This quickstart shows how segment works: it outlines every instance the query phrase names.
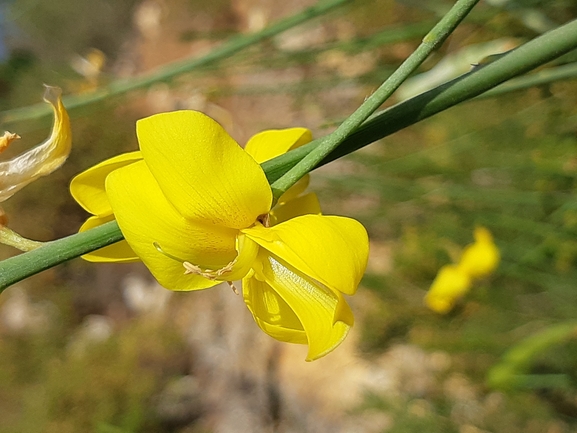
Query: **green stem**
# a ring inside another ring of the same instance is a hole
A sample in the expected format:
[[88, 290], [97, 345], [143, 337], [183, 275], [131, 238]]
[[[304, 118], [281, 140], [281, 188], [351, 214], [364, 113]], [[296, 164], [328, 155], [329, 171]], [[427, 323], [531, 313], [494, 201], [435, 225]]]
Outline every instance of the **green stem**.
[[[340, 157], [449, 108], [461, 102], [471, 99], [512, 78], [529, 71], [577, 48], [577, 19], [541, 36], [525, 44], [499, 59], [464, 76], [387, 109], [364, 124], [343, 141], [342, 145], [329, 154], [319, 165], [325, 164]], [[0, 291], [12, 284], [41, 271], [78, 256], [121, 240], [123, 237], [116, 223], [112, 222], [96, 228], [48, 243], [33, 251], [16, 256], [0, 262]], [[271, 184], [295, 165], [318, 144], [319, 139], [286, 154], [264, 163], [263, 168]]]
[[566, 387], [570, 383], [565, 375], [525, 375], [535, 357], [542, 354], [551, 347], [565, 342], [577, 336], [577, 322], [571, 321], [551, 326], [526, 338], [512, 348], [505, 354], [500, 362], [491, 368], [487, 376], [487, 385], [492, 388], [503, 389], [511, 389], [544, 386]]
[[46, 243], [41, 246], [25, 253], [10, 258], [0, 262], [0, 292], [7, 287], [27, 277], [99, 248], [122, 240], [123, 236], [116, 222], [112, 221], [87, 231]]
[[[495, 61], [472, 71], [447, 83], [388, 108], [366, 122], [348, 137], [333, 151], [315, 167], [321, 166], [385, 137], [458, 104], [476, 97], [506, 81], [532, 70], [577, 48], [577, 19], [528, 42]], [[320, 144], [321, 138], [262, 164], [271, 185]]]
[[275, 202], [289, 188], [305, 175], [311, 171], [328, 155], [335, 149], [390, 97], [394, 92], [426, 59], [455, 29], [458, 25], [469, 13], [479, 0], [458, 0], [451, 9], [427, 35], [423, 38], [422, 42], [417, 48], [383, 84], [351, 115], [332, 133], [322, 139], [318, 145], [293, 167], [280, 178], [271, 184]]
[[530, 75], [517, 78], [490, 90], [482, 94], [479, 98], [486, 98], [498, 96], [503, 94], [526, 89], [531, 87], [540, 86], [563, 80], [573, 79], [577, 78], [577, 62], [568, 64], [544, 70]]
[[[351, 0], [327, 0], [320, 1], [315, 5], [297, 14], [276, 23], [254, 34], [240, 35], [223, 44], [206, 55], [196, 59], [188, 59], [172, 63], [159, 68], [148, 74], [119, 80], [100, 88], [88, 95], [70, 95], [63, 98], [64, 105], [70, 110], [91, 104], [113, 96], [118, 96], [131, 91], [148, 87], [153, 84], [159, 82], [169, 81], [178, 76], [203, 66], [228, 58], [240, 51], [266, 39], [274, 36], [323, 14], [350, 1]], [[27, 107], [0, 112], [0, 120], [5, 128], [6, 124], [35, 119], [50, 115], [51, 111], [43, 104], [35, 104]]]

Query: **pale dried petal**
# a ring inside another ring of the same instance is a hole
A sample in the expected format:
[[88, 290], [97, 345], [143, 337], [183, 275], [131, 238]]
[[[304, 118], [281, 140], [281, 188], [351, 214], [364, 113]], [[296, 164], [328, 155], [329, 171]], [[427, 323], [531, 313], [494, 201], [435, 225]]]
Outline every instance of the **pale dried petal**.
[[0, 202], [4, 201], [26, 185], [41, 177], [49, 174], [59, 168], [66, 161], [71, 149], [71, 131], [69, 118], [61, 100], [61, 89], [57, 87], [46, 86], [44, 100], [52, 105], [54, 113], [54, 123], [50, 137], [41, 144], [10, 160], [0, 162]]
[[3, 136], [1, 137], [0, 138], [0, 153], [6, 150], [11, 143], [13, 141], [17, 139], [22, 138], [18, 135], [7, 131], [5, 131]]

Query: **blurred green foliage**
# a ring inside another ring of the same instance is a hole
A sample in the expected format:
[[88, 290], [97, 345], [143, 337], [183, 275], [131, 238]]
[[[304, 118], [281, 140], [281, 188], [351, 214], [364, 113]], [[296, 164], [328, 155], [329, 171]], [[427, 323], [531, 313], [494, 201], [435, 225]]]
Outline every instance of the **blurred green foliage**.
[[0, 433], [29, 432], [104, 432], [159, 432], [163, 427], [148, 408], [154, 402], [152, 398], [170, 378], [182, 372], [187, 362], [185, 346], [179, 333], [169, 326], [159, 327], [157, 322], [148, 318], [141, 320], [136, 319], [113, 333], [111, 337], [103, 341], [82, 340], [82, 346], [74, 346], [74, 330], [62, 316], [59, 324], [43, 331], [5, 335], [0, 340], [0, 418]]

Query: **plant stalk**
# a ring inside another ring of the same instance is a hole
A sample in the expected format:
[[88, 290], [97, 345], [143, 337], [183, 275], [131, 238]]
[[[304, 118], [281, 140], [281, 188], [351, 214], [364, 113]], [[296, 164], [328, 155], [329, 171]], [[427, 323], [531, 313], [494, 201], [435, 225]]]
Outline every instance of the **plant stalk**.
[[479, 0], [458, 0], [450, 10], [428, 34], [423, 38], [422, 42], [417, 48], [381, 86], [352, 114], [332, 133], [322, 139], [318, 145], [279, 179], [274, 181], [271, 185], [275, 202], [287, 190], [306, 174], [313, 170], [321, 161], [335, 149], [353, 132], [375, 112], [414, 71], [420, 66], [435, 49], [439, 47], [469, 13]]
[[[343, 141], [341, 145], [324, 158], [317, 166], [323, 165], [440, 112], [460, 103], [469, 100], [510, 79], [527, 72], [577, 48], [577, 19], [522, 45], [501, 58], [452, 81], [387, 109], [365, 123]], [[123, 239], [117, 224], [114, 221], [90, 230], [47, 243], [41, 247], [0, 262], [0, 291], [23, 279], [61, 263]], [[293, 167], [319, 144], [320, 140], [316, 140], [308, 144], [262, 164], [264, 170], [271, 184]]]
[[[135, 77], [121, 79], [102, 87], [87, 95], [70, 95], [63, 98], [64, 105], [70, 110], [82, 107], [111, 97], [118, 96], [136, 90], [145, 88], [159, 82], [167, 82], [178, 76], [193, 70], [230, 57], [238, 52], [258, 43], [324, 14], [337, 7], [349, 2], [351, 0], [325, 0], [297, 14], [284, 19], [256, 33], [236, 36], [202, 57], [174, 62], [156, 69], [150, 73]], [[51, 115], [50, 109], [43, 104], [37, 104], [26, 107], [9, 110], [0, 113], [0, 121], [4, 127], [8, 124], [40, 118]]]

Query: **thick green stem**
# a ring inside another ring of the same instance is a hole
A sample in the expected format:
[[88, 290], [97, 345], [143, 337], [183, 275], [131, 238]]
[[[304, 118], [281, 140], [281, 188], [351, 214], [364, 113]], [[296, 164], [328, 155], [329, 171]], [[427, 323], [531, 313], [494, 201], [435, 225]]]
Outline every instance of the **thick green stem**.
[[[577, 47], [577, 19], [527, 43], [499, 59], [464, 76], [389, 108], [365, 123], [351, 135], [345, 139], [341, 145], [318, 164], [325, 164], [417, 122], [464, 101], [471, 99], [512, 78], [527, 72], [560, 56]], [[0, 291], [12, 284], [34, 274], [70, 259], [118, 241], [122, 239], [122, 235], [116, 223], [112, 222], [91, 230], [48, 243], [37, 249], [0, 262]], [[271, 184], [277, 180], [319, 144], [317, 140], [263, 164], [263, 168]]]
[[[223, 44], [206, 55], [196, 59], [188, 59], [172, 63], [157, 69], [148, 74], [119, 80], [100, 88], [88, 95], [71, 95], [63, 98], [64, 105], [70, 110], [88, 105], [114, 96], [118, 96], [131, 91], [148, 87], [157, 82], [169, 81], [180, 75], [221, 60], [226, 59], [240, 51], [266, 39], [272, 37], [312, 19], [322, 15], [334, 8], [346, 3], [351, 0], [325, 0], [297, 14], [276, 23], [254, 34], [240, 35]], [[42, 103], [23, 108], [10, 110], [0, 113], [0, 120], [5, 128], [6, 124], [38, 118], [50, 115], [51, 111]]]
[[320, 162], [336, 148], [390, 97], [394, 92], [426, 59], [455, 29], [460, 22], [466, 17], [479, 0], [458, 0], [454, 6], [424, 38], [421, 44], [381, 86], [350, 116], [332, 133], [322, 139], [319, 144], [300, 161], [280, 178], [271, 185], [275, 201], [288, 189], [307, 173], [314, 169]]

